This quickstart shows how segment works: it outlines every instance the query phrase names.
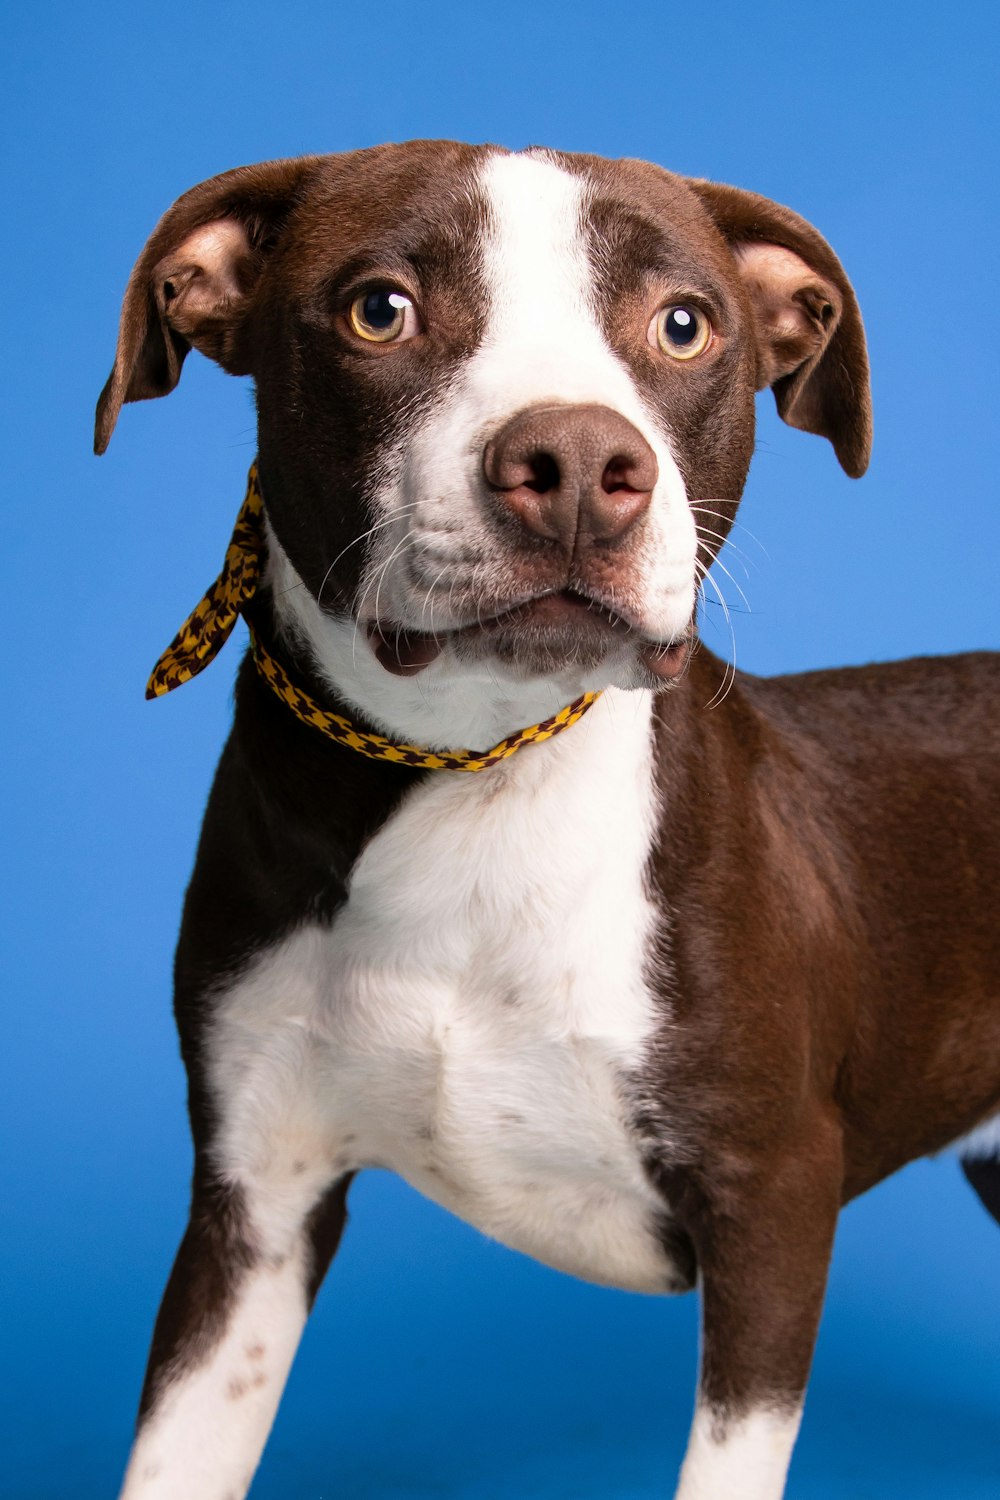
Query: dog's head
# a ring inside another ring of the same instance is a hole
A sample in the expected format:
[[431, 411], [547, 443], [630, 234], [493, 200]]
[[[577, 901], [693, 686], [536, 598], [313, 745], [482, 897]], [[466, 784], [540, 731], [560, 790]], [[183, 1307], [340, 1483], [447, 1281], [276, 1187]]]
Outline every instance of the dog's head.
[[305, 642], [340, 692], [391, 730], [445, 743], [487, 732], [482, 704], [504, 702], [488, 732], [590, 687], [656, 685], [677, 676], [691, 632], [698, 581], [724, 540], [743, 489], [753, 444], [753, 393], [770, 384], [786, 422], [829, 438], [849, 475], [863, 473], [871, 440], [867, 366], [860, 312], [839, 261], [819, 234], [790, 210], [742, 190], [679, 178], [647, 163], [417, 141], [332, 157], [311, 157], [237, 169], [195, 187], [166, 213], [139, 259], [126, 293], [115, 365], [97, 409], [96, 449], [104, 451], [123, 403], [169, 393], [191, 346], [255, 381], [259, 415], [259, 465], [270, 533], [270, 573], [279, 625]]

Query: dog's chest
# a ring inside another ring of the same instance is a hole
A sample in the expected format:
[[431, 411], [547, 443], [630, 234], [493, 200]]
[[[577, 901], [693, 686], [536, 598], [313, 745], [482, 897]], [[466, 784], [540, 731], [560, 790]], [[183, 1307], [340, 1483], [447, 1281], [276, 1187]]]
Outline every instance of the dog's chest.
[[[586, 1278], [650, 1290], [665, 1290], [670, 1272], [656, 1231], [664, 1206], [649, 1184], [627, 1122], [629, 1080], [641, 1067], [658, 1017], [643, 977], [653, 917], [642, 877], [652, 830], [648, 702], [632, 694], [608, 696], [572, 734], [480, 777], [437, 776], [420, 786], [365, 850], [353, 873], [348, 901], [329, 930], [306, 927], [277, 950], [227, 999], [219, 1032], [220, 1059], [240, 1131], [229, 1134], [234, 1147], [259, 1138], [259, 1161], [295, 1155], [294, 1168], [386, 1166], [470, 1223], [510, 1245]], [[267, 1118], [288, 1134], [288, 1148], [262, 1138]]]

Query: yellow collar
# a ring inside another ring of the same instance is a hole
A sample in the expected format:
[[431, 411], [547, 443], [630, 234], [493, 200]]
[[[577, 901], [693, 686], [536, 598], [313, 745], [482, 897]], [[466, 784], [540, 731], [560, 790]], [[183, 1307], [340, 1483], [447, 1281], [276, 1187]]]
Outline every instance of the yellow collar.
[[[221, 572], [155, 665], [146, 689], [147, 699], [162, 696], [195, 676], [215, 658], [258, 589], [264, 545], [262, 497], [256, 464], [249, 471], [247, 494], [240, 511]], [[389, 739], [355, 727], [348, 718], [320, 707], [303, 689], [294, 683], [282, 665], [271, 656], [248, 619], [254, 661], [262, 678], [301, 721], [315, 728], [333, 740], [368, 757], [416, 767], [474, 772], [483, 770], [512, 755], [524, 745], [547, 740], [579, 721], [601, 694], [587, 692], [543, 722], [523, 729], [486, 751], [455, 750], [433, 751]]]

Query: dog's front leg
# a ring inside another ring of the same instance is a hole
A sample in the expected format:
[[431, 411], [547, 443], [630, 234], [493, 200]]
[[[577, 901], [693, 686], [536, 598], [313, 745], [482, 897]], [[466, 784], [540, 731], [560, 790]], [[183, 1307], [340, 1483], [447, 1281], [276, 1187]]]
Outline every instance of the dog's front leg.
[[733, 1180], [704, 1189], [691, 1215], [691, 1230], [698, 1254], [702, 1302], [701, 1370], [695, 1418], [675, 1500], [780, 1500], [796, 1436], [821, 1310], [840, 1199], [842, 1175], [839, 1132], [832, 1126], [822, 1126], [793, 1152], [785, 1151]]
[[134, 1444], [120, 1500], [242, 1500], [252, 1480], [312, 1301], [339, 1240], [346, 1217], [347, 1176], [320, 1194], [293, 1179], [270, 1185], [269, 1196], [222, 1184], [205, 1173], [196, 1175], [191, 1218], [172, 1271], [156, 1323]]

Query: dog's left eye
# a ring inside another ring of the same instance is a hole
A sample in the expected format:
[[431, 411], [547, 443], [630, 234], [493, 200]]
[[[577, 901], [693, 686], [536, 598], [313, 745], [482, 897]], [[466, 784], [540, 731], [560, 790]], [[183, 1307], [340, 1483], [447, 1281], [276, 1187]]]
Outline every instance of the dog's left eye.
[[700, 309], [690, 304], [671, 304], [659, 310], [651, 322], [647, 338], [654, 347], [658, 347], [674, 359], [683, 361], [693, 359], [707, 348], [712, 336], [712, 328], [708, 318]]
[[349, 320], [354, 333], [368, 342], [389, 343], [411, 338], [422, 329], [415, 307], [410, 296], [391, 287], [377, 287], [364, 292], [355, 298], [349, 309]]

